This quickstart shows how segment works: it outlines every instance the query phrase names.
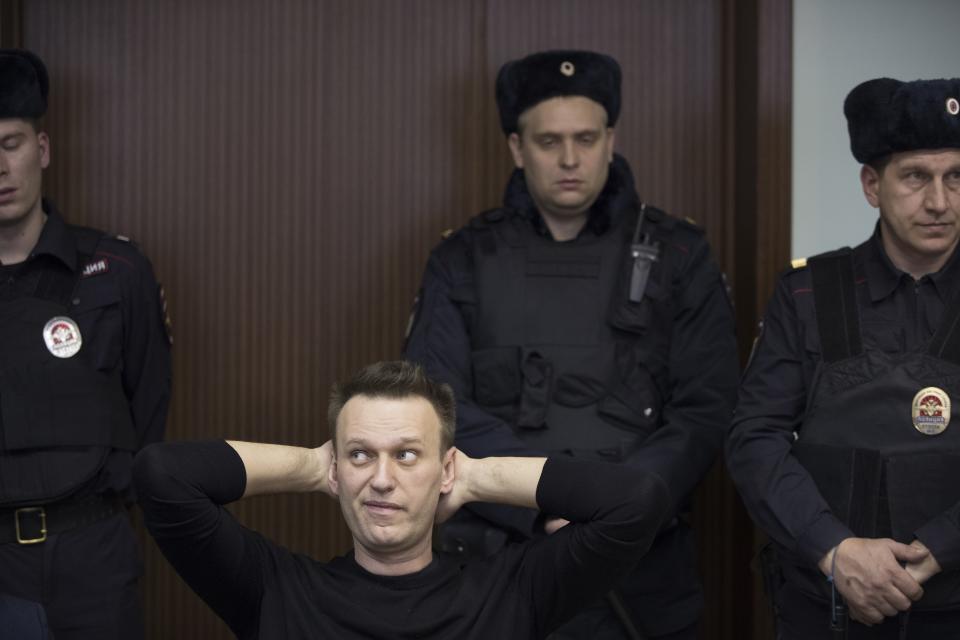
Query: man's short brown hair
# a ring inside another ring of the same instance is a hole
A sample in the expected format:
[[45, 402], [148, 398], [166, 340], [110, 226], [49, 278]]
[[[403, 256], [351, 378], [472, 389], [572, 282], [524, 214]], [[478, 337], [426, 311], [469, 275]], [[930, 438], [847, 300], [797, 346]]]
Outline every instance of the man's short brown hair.
[[327, 416], [331, 439], [336, 447], [336, 430], [337, 420], [345, 404], [354, 396], [399, 399], [415, 396], [424, 398], [431, 404], [439, 419], [441, 427], [440, 438], [441, 454], [453, 446], [456, 421], [456, 404], [454, 392], [449, 385], [436, 382], [429, 378], [421, 366], [412, 362], [402, 361], [383, 361], [368, 365], [357, 372], [347, 380], [333, 385], [329, 399]]

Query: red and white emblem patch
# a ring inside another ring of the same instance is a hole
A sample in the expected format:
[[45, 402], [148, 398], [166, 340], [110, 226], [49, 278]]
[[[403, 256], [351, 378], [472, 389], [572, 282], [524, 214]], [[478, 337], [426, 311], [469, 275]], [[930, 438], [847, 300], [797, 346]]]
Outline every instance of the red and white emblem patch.
[[82, 345], [82, 337], [78, 326], [71, 318], [64, 316], [57, 316], [47, 322], [43, 330], [44, 341], [51, 354], [59, 358], [68, 358], [78, 353]]
[[946, 392], [936, 387], [928, 387], [920, 390], [915, 396], [912, 405], [912, 415], [914, 427], [921, 433], [928, 435], [937, 435], [941, 433], [948, 427], [951, 415], [951, 401]]

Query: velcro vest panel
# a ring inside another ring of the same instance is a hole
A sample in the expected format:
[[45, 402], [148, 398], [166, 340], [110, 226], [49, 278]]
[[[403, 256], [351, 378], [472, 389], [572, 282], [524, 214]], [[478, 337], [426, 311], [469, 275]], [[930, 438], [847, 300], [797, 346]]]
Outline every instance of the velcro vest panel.
[[[64, 269], [44, 270], [32, 295], [24, 295], [5, 301], [0, 309], [0, 350], [5, 355], [0, 367], [0, 504], [11, 504], [49, 501], [67, 494], [96, 473], [110, 449], [134, 450], [136, 446], [134, 430], [118, 367], [105, 371], [97, 368], [84, 344], [73, 357], [57, 358], [47, 348], [43, 334], [44, 325], [54, 316], [67, 316], [77, 322], [82, 337], [92, 338], [97, 322], [102, 322], [103, 308], [91, 309], [78, 315], [72, 304], [83, 267], [93, 255], [101, 235], [88, 230], [75, 229], [78, 239], [77, 273]], [[111, 293], [108, 289], [98, 303], [110, 305]], [[119, 305], [119, 291], [111, 302]]]
[[643, 360], [643, 337], [656, 329], [654, 304], [664, 296], [662, 265], [655, 263], [647, 281], [644, 298], [639, 302], [629, 301], [629, 280], [634, 266], [629, 244], [637, 214], [624, 216], [620, 227], [599, 236], [583, 236], [571, 242], [557, 242], [537, 234], [523, 216], [497, 210], [473, 221], [473, 281], [454, 293], [471, 325], [474, 401], [515, 427], [517, 434], [535, 450], [617, 458], [625, 447], [653, 431], [660, 422], [661, 396]]
[[[960, 484], [960, 427], [953, 418], [944, 432], [927, 436], [914, 427], [913, 402], [917, 392], [927, 387], [939, 387], [952, 399], [960, 398], [960, 342], [954, 334], [960, 307], [953, 303], [946, 311], [940, 330], [926, 352], [891, 354], [863, 345], [850, 250], [813, 258], [808, 263], [811, 272], [823, 360], [815, 376], [807, 410], [793, 452], [808, 471], [834, 515], [846, 524], [857, 536], [874, 538], [889, 537], [908, 544], [917, 529], [956, 503]], [[922, 608], [959, 601], [960, 576], [953, 572], [939, 575], [926, 584]]]

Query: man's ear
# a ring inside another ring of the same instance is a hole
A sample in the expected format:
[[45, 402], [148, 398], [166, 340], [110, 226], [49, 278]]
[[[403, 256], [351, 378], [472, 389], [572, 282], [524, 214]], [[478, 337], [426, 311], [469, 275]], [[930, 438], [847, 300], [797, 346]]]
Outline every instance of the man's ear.
[[615, 146], [615, 132], [614, 128], [610, 127], [607, 129], [608, 137], [608, 162], [612, 163], [614, 154]]
[[339, 497], [338, 489], [337, 470], [337, 461], [335, 453], [328, 468], [327, 477], [327, 483], [331, 494], [336, 497]]
[[878, 208], [880, 203], [879, 198], [880, 175], [872, 166], [865, 164], [861, 168], [860, 175], [861, 183], [865, 197], [869, 204], [874, 208]]
[[45, 132], [41, 132], [37, 134], [38, 144], [40, 148], [40, 158], [41, 168], [45, 169], [49, 166], [51, 158], [51, 153], [49, 135]]
[[440, 487], [441, 495], [449, 493], [453, 488], [456, 478], [456, 468], [455, 461], [457, 450], [455, 447], [451, 447], [443, 454], [442, 463], [441, 485]]
[[509, 134], [507, 141], [516, 168], [523, 169], [524, 164], [521, 149], [521, 142], [520, 135], [516, 132]]

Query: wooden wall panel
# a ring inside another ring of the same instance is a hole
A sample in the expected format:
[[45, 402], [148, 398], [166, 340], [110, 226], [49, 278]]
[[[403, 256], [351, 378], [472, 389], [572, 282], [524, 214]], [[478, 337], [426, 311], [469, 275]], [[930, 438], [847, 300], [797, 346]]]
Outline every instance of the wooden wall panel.
[[[406, 318], [427, 252], [445, 228], [457, 223], [479, 203], [466, 203], [479, 129], [461, 125], [480, 91], [473, 5], [440, 1], [339, 3], [295, 2], [247, 2], [38, 2], [25, 5], [25, 41], [47, 61], [55, 84], [48, 122], [55, 160], [46, 175], [46, 189], [71, 220], [134, 236], [151, 258], [166, 287], [175, 325], [174, 396], [167, 435], [170, 439], [227, 437], [315, 445], [326, 439], [326, 396], [331, 382], [367, 362], [398, 355]], [[319, 557], [328, 557], [350, 546], [333, 502], [319, 497], [290, 496], [241, 502], [234, 509], [245, 522], [284, 543]], [[154, 638], [225, 638], [225, 629], [175, 577], [147, 539], [147, 609]]]
[[[778, 246], [790, 211], [777, 209], [768, 223], [758, 219], [757, 206], [780, 206], [776, 191], [789, 169], [789, 139], [782, 139], [783, 95], [789, 96], [789, 64], [759, 75], [755, 63], [744, 72], [735, 51], [743, 15], [734, 0], [403, 0], [276, 0], [268, 4], [254, 0], [33, 0], [8, 12], [0, 1], [0, 17], [22, 13], [22, 42], [47, 60], [53, 81], [49, 125], [54, 155], [44, 186], [71, 220], [131, 235], [142, 245], [166, 285], [175, 324], [175, 380], [168, 435], [171, 439], [228, 437], [314, 445], [326, 439], [324, 415], [329, 384], [366, 362], [396, 355], [425, 258], [444, 228], [460, 226], [473, 213], [498, 203], [510, 166], [493, 99], [494, 74], [504, 61], [548, 46], [594, 48], [617, 56], [624, 70], [624, 105], [617, 131], [618, 148], [632, 164], [643, 199], [703, 224], [723, 267], [748, 285], [736, 298], [753, 316], [758, 305], [757, 266], [766, 269], [780, 257], [756, 243]], [[706, 480], [693, 515], [700, 532], [708, 604], [704, 638], [749, 638], [751, 598], [736, 598], [734, 588], [751, 583], [741, 556], [729, 553], [730, 541], [752, 533], [719, 466]], [[243, 521], [289, 546], [321, 558], [346, 550], [350, 541], [332, 502], [319, 497], [287, 496], [246, 501], [233, 507]], [[180, 582], [145, 536], [147, 613], [152, 638], [222, 638], [227, 630]], [[789, 26], [789, 0], [757, 0], [766, 8], [753, 30]], [[763, 172], [770, 185], [753, 198], [738, 198], [737, 172], [746, 166]], [[736, 119], [746, 102], [775, 119]], [[782, 51], [782, 42], [753, 38], [748, 47], [770, 46], [762, 55]], [[746, 76], [755, 92], [737, 96]], [[738, 234], [743, 224], [758, 224], [745, 239]]]

